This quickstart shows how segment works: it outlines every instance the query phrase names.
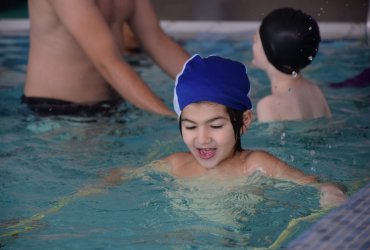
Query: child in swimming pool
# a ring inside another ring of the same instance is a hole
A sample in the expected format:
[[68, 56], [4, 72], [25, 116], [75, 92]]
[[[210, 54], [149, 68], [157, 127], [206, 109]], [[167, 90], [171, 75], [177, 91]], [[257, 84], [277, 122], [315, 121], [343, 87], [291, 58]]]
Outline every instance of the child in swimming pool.
[[[335, 185], [330, 183], [319, 183], [316, 177], [307, 175], [289, 165], [267, 152], [259, 150], [241, 149], [241, 135], [247, 131], [252, 121], [252, 104], [248, 95], [250, 91], [250, 86], [245, 66], [241, 63], [216, 56], [212, 56], [205, 58], [195, 55], [188, 60], [184, 66], [182, 71], [177, 77], [174, 93], [174, 106], [179, 118], [181, 136], [191, 152], [177, 152], [158, 162], [153, 166], [155, 170], [168, 173], [185, 181], [190, 180], [208, 181], [207, 189], [202, 193], [210, 191], [209, 186], [225, 187], [225, 183], [232, 185], [240, 185], [240, 181], [258, 172], [269, 177], [285, 180], [304, 185], [311, 185], [317, 187], [321, 192], [320, 204], [324, 207], [335, 206], [343, 202], [346, 198], [345, 194]], [[142, 175], [148, 167], [130, 169], [124, 168], [112, 170], [102, 183], [94, 186], [87, 186], [71, 196], [61, 198], [56, 205], [29, 218], [9, 226], [10, 232], [3, 233], [2, 236], [13, 236], [32, 229], [32, 224], [40, 220], [46, 216], [57, 211], [79, 197], [86, 196], [102, 192], [107, 186], [114, 185], [124, 179]], [[257, 196], [252, 201], [259, 201]], [[248, 201], [247, 205], [254, 206]]]
[[[176, 177], [187, 179], [200, 179], [228, 180], [249, 176], [258, 171], [269, 177], [290, 181], [300, 184], [316, 186], [322, 192], [321, 201], [321, 206], [333, 206], [342, 203], [345, 199], [344, 193], [335, 185], [328, 183], [318, 183], [316, 177], [307, 175], [300, 171], [289, 166], [284, 162], [265, 151], [257, 150], [241, 149], [241, 135], [247, 131], [252, 121], [252, 104], [249, 96], [250, 86], [245, 65], [241, 63], [216, 56], [211, 56], [204, 58], [194, 54], [186, 63], [181, 73], [177, 76], [174, 94], [174, 107], [179, 119], [180, 133], [190, 152], [181, 152], [175, 153], [166, 158], [156, 165], [158, 170], [165, 171]], [[106, 178], [108, 182], [119, 180], [121, 171], [117, 171]]]
[[313, 119], [323, 117], [331, 118], [331, 111], [323, 94], [319, 87], [314, 83], [304, 78], [300, 73], [301, 70], [311, 63], [318, 51], [319, 45], [321, 39], [318, 25], [312, 17], [299, 10], [288, 8], [283, 8], [273, 11], [264, 18], [259, 29], [254, 36], [253, 51], [253, 59], [252, 63], [257, 67], [265, 71], [269, 78], [271, 86], [271, 95], [262, 98], [258, 103], [256, 107], [258, 122], [269, 122], [287, 120], [298, 120]]

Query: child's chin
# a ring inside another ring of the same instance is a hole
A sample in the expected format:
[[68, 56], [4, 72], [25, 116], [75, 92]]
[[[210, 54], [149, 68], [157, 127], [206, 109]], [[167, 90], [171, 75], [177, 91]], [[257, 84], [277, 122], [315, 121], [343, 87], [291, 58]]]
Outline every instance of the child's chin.
[[218, 165], [215, 162], [208, 159], [209, 160], [199, 159], [198, 158], [198, 162], [203, 168], [208, 169], [212, 169], [216, 167]]

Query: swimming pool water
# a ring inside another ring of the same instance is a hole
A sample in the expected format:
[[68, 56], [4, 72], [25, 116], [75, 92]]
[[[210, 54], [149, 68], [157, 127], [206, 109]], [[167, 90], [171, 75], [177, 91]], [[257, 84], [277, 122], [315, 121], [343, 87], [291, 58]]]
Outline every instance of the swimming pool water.
[[[318, 193], [315, 189], [272, 180], [258, 175], [228, 183], [181, 181], [160, 173], [148, 172], [99, 193], [81, 197], [76, 193], [85, 187], [94, 185], [113, 168], [122, 166], [136, 168], [180, 150], [186, 150], [179, 135], [177, 121], [141, 112], [128, 104], [123, 104], [114, 117], [35, 117], [20, 102], [25, 75], [29, 42], [27, 37], [0, 37], [0, 248], [11, 249], [165, 249], [173, 248], [188, 249], [213, 249], [267, 247], [273, 244], [292, 219], [308, 216], [320, 210]], [[360, 41], [323, 41], [317, 58], [303, 73], [309, 78], [316, 81], [324, 91], [333, 113], [333, 118], [301, 122], [283, 122], [268, 124], [254, 123], [242, 140], [243, 147], [266, 150], [307, 173], [318, 175], [323, 180], [336, 182], [347, 187], [349, 196], [369, 182], [370, 172], [369, 156], [370, 148], [370, 88], [357, 88], [331, 89], [327, 83], [341, 81], [358, 73], [365, 68], [370, 67], [370, 49]], [[208, 40], [200, 38], [181, 42], [189, 52], [203, 55], [216, 54], [242, 61], [247, 64], [252, 85], [252, 100], [254, 104], [260, 98], [269, 93], [268, 81], [263, 72], [251, 67], [251, 43], [221, 39]], [[171, 106], [173, 81], [147, 58], [139, 54], [127, 58], [156, 92]], [[299, 224], [297, 229], [283, 243], [280, 248], [314, 222], [308, 221]], [[35, 215], [39, 218], [16, 228], [10, 227]], [[4, 236], [14, 230], [19, 230], [19, 234]]]

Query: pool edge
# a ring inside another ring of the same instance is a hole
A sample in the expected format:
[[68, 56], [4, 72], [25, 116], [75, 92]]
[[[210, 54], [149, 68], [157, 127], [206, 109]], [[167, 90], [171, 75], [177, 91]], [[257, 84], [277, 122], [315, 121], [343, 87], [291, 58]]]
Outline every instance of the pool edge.
[[[225, 35], [231, 39], [251, 38], [252, 36], [259, 26], [260, 22], [256, 21], [175, 21], [163, 20], [159, 22], [166, 33], [179, 39], [185, 39], [197, 37], [203, 34]], [[366, 39], [367, 34], [366, 29], [366, 23], [334, 22], [319, 22], [321, 36], [323, 40], [340, 39]], [[0, 35], [4, 36], [21, 35], [27, 35], [30, 27], [29, 20], [27, 19], [0, 19]]]
[[287, 246], [286, 250], [318, 250], [323, 249], [327, 250], [334, 249], [359, 249], [357, 250], [367, 249], [370, 245], [370, 226], [367, 224], [370, 219], [370, 181], [367, 184], [351, 196], [345, 203], [331, 211], [316, 222], [296, 238]]

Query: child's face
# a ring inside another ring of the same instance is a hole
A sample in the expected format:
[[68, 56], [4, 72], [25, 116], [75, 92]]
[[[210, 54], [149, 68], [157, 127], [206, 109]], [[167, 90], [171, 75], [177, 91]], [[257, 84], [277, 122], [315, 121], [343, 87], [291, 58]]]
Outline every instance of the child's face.
[[210, 102], [200, 102], [191, 104], [185, 107], [182, 112], [181, 121], [183, 140], [193, 155], [197, 160], [201, 166], [209, 169], [214, 168], [219, 165], [219, 163], [233, 155], [234, 151], [234, 146], [236, 142], [235, 136], [231, 122], [225, 106]]
[[259, 33], [259, 31], [257, 31], [254, 36], [253, 39], [253, 48], [252, 46], [253, 58], [252, 63], [257, 67], [263, 69], [265, 69], [269, 62], [264, 51], [261, 41]]

